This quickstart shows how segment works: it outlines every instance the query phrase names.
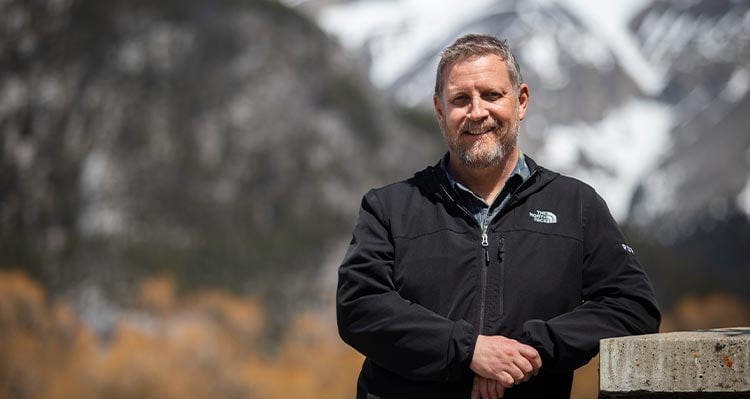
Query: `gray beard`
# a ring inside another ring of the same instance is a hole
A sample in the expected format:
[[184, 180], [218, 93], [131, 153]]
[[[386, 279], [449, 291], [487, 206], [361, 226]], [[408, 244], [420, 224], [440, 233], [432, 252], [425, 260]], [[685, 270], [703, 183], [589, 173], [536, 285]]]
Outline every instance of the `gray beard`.
[[515, 147], [515, 139], [513, 143], [500, 143], [497, 141], [492, 142], [494, 145], [489, 150], [481, 151], [472, 148], [458, 147], [456, 153], [459, 160], [464, 166], [474, 169], [482, 169], [492, 167], [497, 167], [508, 153], [509, 155]]
[[[497, 167], [507, 155], [511, 153], [517, 146], [518, 129], [519, 125], [516, 123], [501, 127], [495, 120], [487, 120], [480, 125], [469, 127], [469, 130], [475, 130], [479, 132], [486, 131], [489, 127], [496, 126], [498, 129], [503, 128], [502, 132], [493, 137], [491, 145], [489, 147], [477, 141], [470, 146], [463, 145], [460, 140], [460, 135], [454, 136], [454, 140], [451, 142], [447, 135], [444, 133], [449, 148], [454, 151], [459, 161], [465, 166], [472, 169], [482, 169], [492, 167]], [[467, 128], [463, 126], [458, 129], [459, 132]]]

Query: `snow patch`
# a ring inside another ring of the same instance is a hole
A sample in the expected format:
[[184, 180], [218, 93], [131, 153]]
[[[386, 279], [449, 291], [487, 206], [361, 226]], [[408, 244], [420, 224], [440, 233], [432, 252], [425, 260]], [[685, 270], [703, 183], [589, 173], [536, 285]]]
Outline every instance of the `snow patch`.
[[[642, 197], [639, 202], [637, 213], [629, 216], [635, 222], [642, 225], [646, 225], [649, 221], [653, 221], [657, 216], [662, 215], [669, 211], [675, 202], [677, 189], [678, 185], [685, 181], [685, 173], [683, 169], [675, 168], [662, 168], [644, 178]], [[677, 230], [671, 231], [669, 226], [661, 226], [661, 230], [660, 235], [664, 235], [665, 242], [669, 242], [677, 234]]]
[[424, 52], [433, 45], [444, 40], [446, 33], [456, 30], [466, 21], [478, 17], [489, 9], [496, 2], [492, 0], [473, 0], [470, 7], [464, 2], [445, 0], [402, 0], [398, 1], [370, 0], [332, 5], [323, 9], [317, 17], [319, 25], [326, 31], [338, 37], [342, 45], [355, 51], [367, 46], [372, 55], [371, 78], [376, 86], [387, 87], [424, 56]]
[[731, 102], [738, 102], [743, 99], [750, 89], [750, 68], [746, 67], [740, 67], [735, 70], [722, 91], [720, 95], [722, 99]]
[[674, 116], [669, 106], [659, 102], [643, 100], [633, 100], [621, 107], [610, 111], [603, 120], [591, 126], [583, 123], [552, 126], [548, 131], [548, 136], [539, 156], [550, 167], [578, 177], [595, 187], [608, 203], [614, 217], [620, 221], [627, 218], [633, 194], [641, 182], [655, 171], [662, 156], [668, 152], [672, 146], [670, 132], [674, 122]]
[[636, 37], [629, 31], [628, 24], [632, 17], [653, 2], [651, 0], [613, 1], [606, 1], [597, 2], [585, 0], [558, 0], [579, 17], [584, 24], [589, 27], [592, 33], [608, 43], [609, 47], [618, 59], [620, 64], [624, 70], [636, 83], [643, 92], [650, 95], [658, 95], [667, 83], [667, 68], [651, 64], [643, 53]]
[[558, 58], [559, 52], [555, 39], [552, 35], [546, 35], [538, 35], [533, 37], [525, 43], [522, 49], [522, 56], [524, 60], [524, 64], [535, 72], [539, 77], [543, 86], [548, 89], [553, 90], [564, 87], [570, 79], [560, 66]]
[[[317, 14], [317, 22], [326, 31], [339, 38], [342, 45], [354, 51], [367, 49], [372, 57], [370, 70], [371, 78], [376, 86], [387, 87], [419, 61], [433, 45], [446, 39], [446, 33], [455, 31], [468, 21], [476, 19], [489, 12], [497, 12], [502, 3], [491, 0], [475, 0], [468, 7], [466, 2], [451, 0], [364, 0], [326, 6]], [[600, 67], [611, 67], [610, 51], [643, 91], [648, 94], [659, 94], [666, 83], [666, 67], [651, 64], [644, 55], [636, 37], [629, 32], [628, 23], [634, 15], [649, 5], [654, 0], [627, 0], [594, 2], [587, 0], [527, 0], [518, 5], [529, 10], [543, 8], [551, 3], [559, 4], [574, 13], [591, 31], [596, 39], [590, 41], [593, 46], [582, 46], [578, 54], [581, 58]], [[557, 49], [551, 49], [549, 41], [543, 37], [531, 40], [528, 55], [533, 61], [527, 63], [541, 76], [545, 83], [554, 86], [562, 84], [567, 79], [555, 66]], [[530, 17], [531, 13], [522, 13], [521, 18]]]
[[615, 66], [616, 62], [613, 53], [603, 41], [598, 37], [587, 34], [576, 37], [566, 40], [567, 33], [566, 30], [571, 30], [570, 28], [562, 31], [560, 35], [563, 43], [571, 43], [571, 48], [574, 48], [574, 51], [568, 51], [568, 55], [572, 57], [577, 62], [583, 65], [588, 65], [600, 70], [610, 71]]
[[746, 215], [750, 216], [750, 177], [748, 177], [747, 183], [743, 189], [737, 197], [737, 205], [739, 209], [743, 211]]

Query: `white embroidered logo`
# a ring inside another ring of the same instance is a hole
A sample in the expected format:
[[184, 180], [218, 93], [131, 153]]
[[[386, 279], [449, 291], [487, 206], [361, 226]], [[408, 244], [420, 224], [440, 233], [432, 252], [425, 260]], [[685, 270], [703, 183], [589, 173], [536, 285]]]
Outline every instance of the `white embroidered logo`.
[[538, 223], [553, 224], [557, 223], [557, 216], [553, 213], [549, 211], [544, 211], [538, 210], [535, 212], [530, 212], [529, 215], [534, 221]]
[[621, 244], [623, 249], [631, 254], [635, 254], [633, 248], [630, 246], [626, 244]]

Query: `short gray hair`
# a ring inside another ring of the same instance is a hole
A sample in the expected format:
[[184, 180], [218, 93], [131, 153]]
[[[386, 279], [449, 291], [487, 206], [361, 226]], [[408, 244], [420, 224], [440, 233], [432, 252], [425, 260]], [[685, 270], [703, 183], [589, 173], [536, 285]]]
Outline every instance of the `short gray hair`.
[[449, 65], [462, 60], [480, 57], [485, 55], [492, 54], [499, 56], [506, 64], [510, 79], [513, 86], [514, 90], [518, 90], [523, 81], [519, 66], [506, 40], [502, 40], [490, 35], [468, 34], [459, 38], [442, 52], [440, 61], [437, 70], [435, 86], [435, 96], [441, 98], [443, 87], [443, 78], [445, 68]]

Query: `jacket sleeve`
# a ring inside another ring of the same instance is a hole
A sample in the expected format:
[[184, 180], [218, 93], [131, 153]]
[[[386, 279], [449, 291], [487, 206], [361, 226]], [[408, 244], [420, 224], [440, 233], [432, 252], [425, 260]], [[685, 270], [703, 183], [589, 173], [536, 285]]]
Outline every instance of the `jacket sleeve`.
[[538, 349], [547, 369], [563, 371], [569, 371], [585, 364], [598, 353], [600, 339], [619, 336], [653, 333], [657, 332], [660, 320], [660, 315], [650, 281], [611, 215], [604, 201], [592, 190], [593, 204], [584, 205], [583, 218], [583, 244], [584, 250], [582, 274], [582, 303], [572, 311], [548, 320], [530, 320], [523, 324], [522, 340]]
[[363, 199], [358, 219], [350, 245], [340, 268], [336, 302], [338, 329], [343, 340], [379, 366], [412, 380], [449, 381], [458, 379], [469, 365], [477, 338], [472, 325], [465, 321], [452, 321], [400, 296], [393, 282], [394, 247], [388, 223], [383, 214], [381, 204], [375, 191], [369, 191]]

